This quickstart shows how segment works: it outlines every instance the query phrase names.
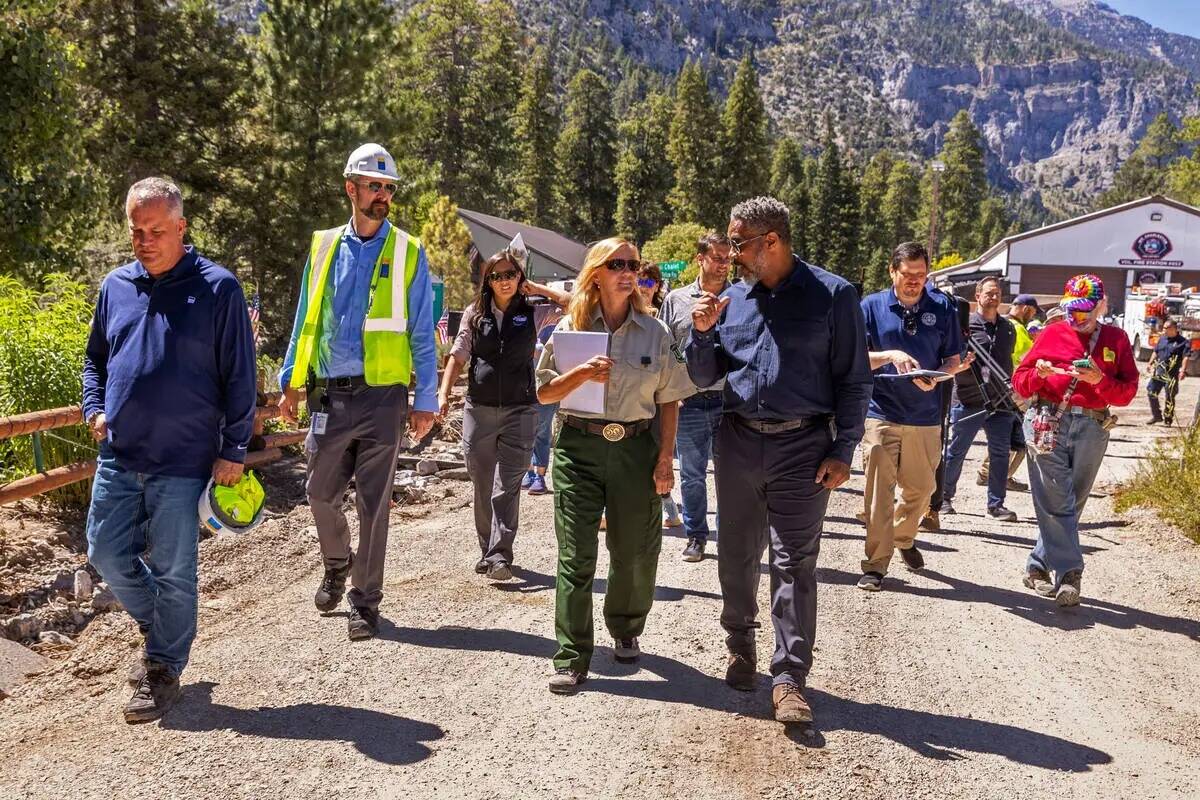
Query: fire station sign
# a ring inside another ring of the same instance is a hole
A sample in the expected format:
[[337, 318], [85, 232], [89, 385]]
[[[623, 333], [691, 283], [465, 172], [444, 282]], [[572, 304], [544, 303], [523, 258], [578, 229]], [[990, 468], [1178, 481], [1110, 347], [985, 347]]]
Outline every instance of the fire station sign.
[[1120, 259], [1119, 264], [1123, 266], [1176, 267], [1183, 267], [1183, 260], [1166, 260], [1166, 256], [1172, 251], [1172, 244], [1166, 235], [1159, 232], [1146, 232], [1137, 237], [1132, 245], [1132, 251], [1139, 257], [1135, 259]]

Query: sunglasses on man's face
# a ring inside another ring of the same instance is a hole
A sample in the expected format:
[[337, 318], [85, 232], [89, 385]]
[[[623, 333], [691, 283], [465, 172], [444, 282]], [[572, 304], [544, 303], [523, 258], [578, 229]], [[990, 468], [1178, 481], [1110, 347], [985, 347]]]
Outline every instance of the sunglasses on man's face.
[[627, 271], [635, 273], [639, 272], [642, 267], [642, 261], [635, 259], [611, 259], [603, 263], [609, 271], [618, 272]]
[[641, 288], [653, 288], [658, 285], [658, 281], [653, 278], [648, 277], [638, 278], [637, 285]]
[[494, 283], [513, 280], [519, 277], [520, 273], [516, 270], [507, 270], [502, 272], [493, 272], [488, 276], [490, 281]]
[[365, 183], [359, 183], [359, 187], [365, 187], [375, 194], [385, 190], [389, 195], [394, 195], [398, 189], [398, 185], [393, 183], [385, 183], [378, 181], [373, 181]]
[[731, 256], [735, 257], [740, 255], [743, 249], [747, 244], [765, 236], [767, 232], [746, 239], [741, 239], [736, 237], [730, 238], [730, 248]]

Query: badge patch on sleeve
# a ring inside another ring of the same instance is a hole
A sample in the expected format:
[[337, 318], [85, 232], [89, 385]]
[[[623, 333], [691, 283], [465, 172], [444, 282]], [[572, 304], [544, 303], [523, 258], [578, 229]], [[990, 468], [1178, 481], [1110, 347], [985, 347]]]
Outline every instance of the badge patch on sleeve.
[[1116, 358], [1115, 351], [1110, 348], [1106, 347], [1103, 350], [1103, 360], [1106, 362], [1115, 362]]
[[685, 358], [679, 347], [678, 343], [673, 343], [670, 348], [671, 352], [678, 363], [685, 363]]

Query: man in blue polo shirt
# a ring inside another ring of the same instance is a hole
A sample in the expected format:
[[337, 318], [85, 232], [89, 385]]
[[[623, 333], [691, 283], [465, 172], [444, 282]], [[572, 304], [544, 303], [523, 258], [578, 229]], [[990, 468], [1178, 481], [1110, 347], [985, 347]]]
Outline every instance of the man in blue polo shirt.
[[186, 227], [179, 188], [166, 179], [150, 177], [131, 186], [125, 207], [136, 260], [110, 273], [102, 283], [85, 352], [83, 375], [83, 414], [100, 449], [87, 524], [88, 558], [141, 629], [145, 642], [142, 663], [129, 673], [136, 692], [123, 710], [127, 723], [160, 718], [180, 696], [179, 676], [187, 663], [197, 623], [198, 502], [210, 479], [233, 486], [241, 477], [247, 444], [251, 437], [256, 403], [255, 355], [250, 320], [240, 284], [232, 274], [183, 243]]
[[892, 254], [890, 269], [893, 287], [866, 297], [861, 302], [866, 327], [870, 364], [875, 376], [863, 440], [866, 479], [864, 497], [867, 537], [859, 589], [879, 591], [894, 550], [898, 548], [909, 569], [923, 569], [924, 561], [914, 542], [921, 515], [926, 511], [937, 481], [935, 475], [941, 456], [941, 402], [931, 379], [896, 377], [917, 369], [936, 370], [955, 375], [970, 364], [972, 357], [961, 360], [962, 339], [955, 308], [942, 295], [925, 291], [929, 268], [928, 253], [920, 243], [910, 242], [899, 245]]

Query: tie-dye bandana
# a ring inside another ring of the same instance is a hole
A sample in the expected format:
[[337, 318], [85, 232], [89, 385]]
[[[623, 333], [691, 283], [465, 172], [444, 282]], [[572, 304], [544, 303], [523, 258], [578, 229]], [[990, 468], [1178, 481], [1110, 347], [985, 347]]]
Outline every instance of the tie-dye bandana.
[[1095, 310], [1104, 296], [1104, 288], [1101, 279], [1093, 274], [1082, 274], [1073, 277], [1066, 282], [1060, 306], [1067, 314], [1068, 320], [1073, 327], [1084, 326], [1093, 318]]

